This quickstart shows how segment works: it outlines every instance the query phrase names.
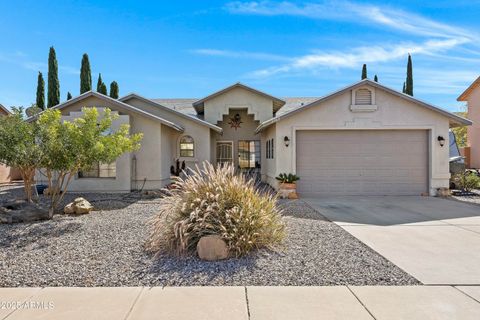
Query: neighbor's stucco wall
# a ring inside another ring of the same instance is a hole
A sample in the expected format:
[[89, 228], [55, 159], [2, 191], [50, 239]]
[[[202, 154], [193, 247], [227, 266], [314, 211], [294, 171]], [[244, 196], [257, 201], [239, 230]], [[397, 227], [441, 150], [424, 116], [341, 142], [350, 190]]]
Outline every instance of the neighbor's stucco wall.
[[470, 168], [480, 168], [480, 87], [477, 87], [469, 94], [467, 103], [468, 109], [468, 117], [473, 123], [472, 125], [467, 127], [467, 140], [470, 147]]
[[[448, 148], [449, 142], [449, 120], [440, 114], [418, 105], [390, 94], [380, 89], [376, 89], [376, 103], [378, 110], [373, 112], [353, 112], [349, 110], [352, 100], [351, 90], [295, 114], [276, 123], [276, 175], [283, 172], [288, 173], [296, 173], [295, 151], [296, 153], [295, 138], [296, 130], [319, 129], [325, 130], [332, 129], [424, 129], [429, 130], [429, 153], [430, 161], [429, 168], [430, 172], [429, 176], [430, 194], [434, 195], [437, 187], [449, 187], [449, 152]], [[446, 140], [444, 147], [440, 147], [437, 138], [441, 134]], [[287, 135], [291, 140], [289, 148], [280, 142]], [[368, 88], [375, 90], [372, 86]]]
[[254, 119], [260, 122], [263, 122], [273, 117], [273, 100], [245, 89], [243, 88], [237, 87], [222, 94], [212, 98], [204, 102], [204, 116], [205, 120], [213, 124], [216, 124], [224, 119], [222, 115], [229, 114], [229, 110], [238, 109], [248, 109], [248, 113], [254, 115]]

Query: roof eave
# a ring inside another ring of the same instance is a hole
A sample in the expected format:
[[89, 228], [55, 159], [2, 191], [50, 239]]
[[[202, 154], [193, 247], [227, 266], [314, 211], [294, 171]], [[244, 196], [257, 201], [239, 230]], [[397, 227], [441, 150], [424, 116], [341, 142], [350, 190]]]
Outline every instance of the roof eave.
[[222, 128], [210, 123], [205, 121], [201, 119], [199, 119], [189, 115], [167, 107], [159, 103], [135, 93], [130, 93], [125, 96], [118, 99], [118, 100], [123, 101], [125, 101], [131, 98], [136, 98], [152, 104], [163, 108], [168, 111], [172, 112], [180, 116], [199, 123], [209, 127], [215, 131], [220, 133], [224, 132]]

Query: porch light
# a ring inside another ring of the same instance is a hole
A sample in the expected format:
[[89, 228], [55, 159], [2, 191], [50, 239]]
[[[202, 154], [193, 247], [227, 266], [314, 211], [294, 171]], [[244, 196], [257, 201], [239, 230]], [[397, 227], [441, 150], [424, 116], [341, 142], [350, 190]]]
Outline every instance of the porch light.
[[288, 147], [290, 142], [290, 140], [288, 136], [285, 136], [284, 139], [285, 146]]
[[445, 143], [445, 138], [442, 136], [438, 136], [437, 139], [441, 147], [443, 147]]

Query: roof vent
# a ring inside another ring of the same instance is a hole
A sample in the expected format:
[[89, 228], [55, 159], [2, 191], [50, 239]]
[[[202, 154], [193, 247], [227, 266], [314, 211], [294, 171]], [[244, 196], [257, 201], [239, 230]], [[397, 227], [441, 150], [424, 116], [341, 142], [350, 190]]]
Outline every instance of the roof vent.
[[370, 90], [366, 89], [360, 89], [355, 92], [355, 105], [372, 105], [372, 93]]

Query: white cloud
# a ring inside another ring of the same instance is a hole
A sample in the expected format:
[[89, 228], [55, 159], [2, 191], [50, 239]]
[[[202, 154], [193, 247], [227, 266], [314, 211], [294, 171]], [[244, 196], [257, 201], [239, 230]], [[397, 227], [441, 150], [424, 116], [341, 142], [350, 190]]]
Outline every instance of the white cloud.
[[301, 4], [285, 1], [280, 2], [268, 1], [258, 1], [244, 2], [236, 1], [226, 4], [225, 9], [229, 12], [235, 14], [243, 14], [273, 16], [281, 15], [294, 16], [299, 16], [313, 19], [334, 20], [340, 20], [349, 21], [353, 23], [366, 23], [380, 27], [385, 26], [399, 31], [417, 35], [441, 37], [448, 37], [457, 36], [470, 38], [472, 35], [464, 29], [437, 22], [427, 18], [398, 9], [383, 7], [367, 4], [363, 4], [344, 1], [326, 1], [315, 3], [307, 3]]
[[417, 54], [429, 55], [444, 52], [468, 41], [465, 39], [441, 39], [439, 40], [431, 40], [421, 43], [403, 43], [395, 45], [380, 45], [368, 47], [359, 47], [354, 49], [347, 53], [338, 51], [310, 54], [293, 58], [291, 63], [280, 66], [273, 67], [255, 71], [249, 75], [253, 77], [268, 77], [280, 73], [310, 69], [325, 68], [354, 68], [364, 63], [377, 63], [386, 62], [397, 59], [404, 58], [409, 54]]

